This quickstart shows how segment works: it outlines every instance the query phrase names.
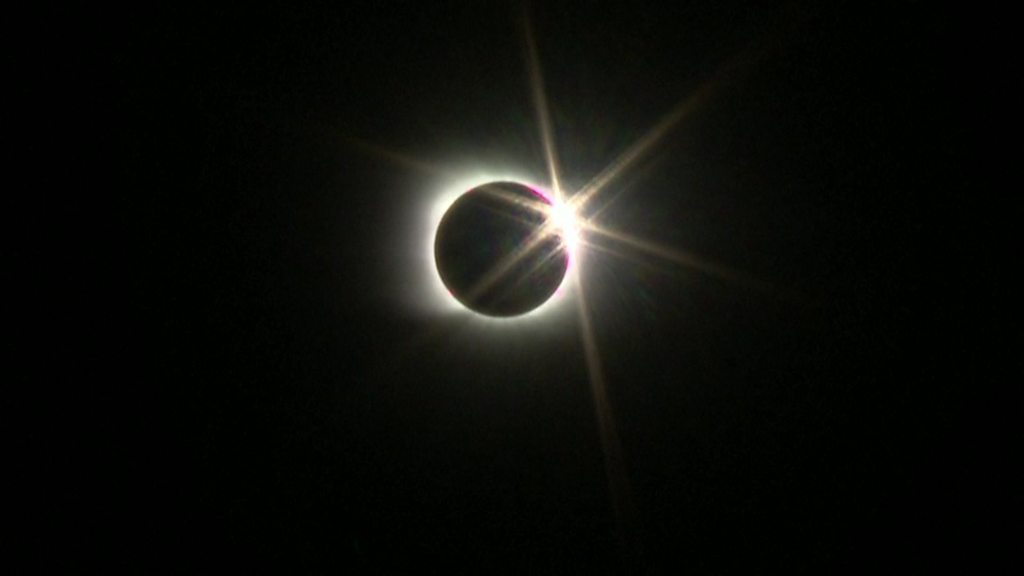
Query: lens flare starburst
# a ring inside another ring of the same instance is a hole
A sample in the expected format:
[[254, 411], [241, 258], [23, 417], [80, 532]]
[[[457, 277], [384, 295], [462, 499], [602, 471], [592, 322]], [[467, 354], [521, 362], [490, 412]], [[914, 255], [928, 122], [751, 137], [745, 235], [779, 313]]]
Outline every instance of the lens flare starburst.
[[[423, 283], [433, 303], [431, 312], [460, 313], [480, 326], [501, 327], [547, 325], [564, 320], [567, 314], [574, 314], [580, 335], [605, 462], [611, 508], [615, 515], [624, 555], [635, 560], [642, 551], [628, 476], [602, 365], [581, 257], [591, 250], [629, 261], [628, 253], [639, 254], [701, 273], [768, 289], [768, 284], [729, 266], [709, 260], [682, 248], [663, 245], [611, 227], [599, 220], [609, 206], [621, 198], [621, 191], [614, 191], [614, 184], [654, 151], [671, 132], [703, 106], [735, 71], [757, 58], [739, 58], [683, 98], [656, 122], [652, 127], [579, 188], [568, 191], [560, 178], [564, 171], [560, 165], [536, 39], [528, 18], [524, 19], [524, 43], [532, 101], [544, 157], [543, 176], [537, 171], [525, 173], [520, 165], [508, 170], [489, 169], [467, 179], [463, 170], [453, 170], [358, 140], [354, 148], [421, 173], [444, 178], [430, 206], [421, 212], [427, 215], [421, 242]], [[504, 257], [480, 283], [480, 290], [501, 279], [503, 274], [515, 267], [536, 243], [557, 235], [568, 255], [568, 265], [561, 285], [550, 299], [528, 313], [504, 318], [492, 318], [472, 312], [449, 293], [441, 280], [433, 250], [439, 224], [445, 213], [462, 194], [489, 182], [513, 182], [528, 186], [539, 198], [534, 202], [512, 199], [542, 213], [546, 220], [537, 234], [524, 240], [521, 246]], [[570, 300], [575, 306], [563, 305]], [[545, 185], [536, 184], [546, 178]]]

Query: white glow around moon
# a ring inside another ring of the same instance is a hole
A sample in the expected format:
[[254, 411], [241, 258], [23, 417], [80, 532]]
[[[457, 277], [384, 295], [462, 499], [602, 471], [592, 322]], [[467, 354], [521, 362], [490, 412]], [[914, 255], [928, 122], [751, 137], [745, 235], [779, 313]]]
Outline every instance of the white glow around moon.
[[[482, 173], [448, 181], [439, 186], [433, 194], [421, 222], [418, 241], [420, 253], [418, 260], [420, 284], [424, 286], [428, 302], [425, 311], [435, 315], [462, 316], [476, 323], [508, 325], [533, 325], [559, 321], [573, 310], [569, 304], [574, 296], [578, 263], [579, 230], [571, 209], [541, 186], [535, 184], [536, 179], [517, 174], [503, 173]], [[479, 314], [468, 309], [455, 298], [444, 285], [438, 272], [434, 252], [435, 236], [441, 220], [448, 209], [461, 195], [478, 186], [494, 181], [510, 181], [522, 183], [549, 199], [553, 205], [555, 223], [562, 229], [569, 253], [569, 265], [562, 283], [551, 298], [530, 312], [514, 317], [492, 317]]]

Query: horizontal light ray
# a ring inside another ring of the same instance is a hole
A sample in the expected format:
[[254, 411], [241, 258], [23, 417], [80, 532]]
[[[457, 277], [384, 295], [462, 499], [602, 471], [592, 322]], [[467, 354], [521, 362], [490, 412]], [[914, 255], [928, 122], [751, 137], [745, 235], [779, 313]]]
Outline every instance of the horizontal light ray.
[[705, 259], [687, 251], [676, 248], [671, 248], [627, 234], [592, 224], [587, 224], [585, 228], [588, 233], [600, 236], [649, 254], [702, 272], [714, 276], [743, 283], [749, 286], [764, 289], [772, 288], [771, 284], [737, 269]]
[[524, 24], [528, 56], [529, 76], [533, 100], [541, 133], [541, 137], [550, 178], [550, 184], [555, 200], [562, 201], [562, 194], [559, 176], [559, 165], [550, 116], [539, 56], [528, 13], [524, 20]]

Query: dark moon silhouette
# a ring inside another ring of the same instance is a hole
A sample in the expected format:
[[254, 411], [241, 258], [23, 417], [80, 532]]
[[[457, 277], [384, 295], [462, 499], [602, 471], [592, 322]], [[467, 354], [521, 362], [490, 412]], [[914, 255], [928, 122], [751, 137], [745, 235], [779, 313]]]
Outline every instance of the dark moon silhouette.
[[451, 294], [469, 309], [487, 316], [508, 317], [524, 314], [538, 307], [550, 298], [562, 282], [569, 264], [569, 254], [557, 229], [549, 221], [551, 202], [528, 186], [513, 182], [492, 182], [475, 188], [459, 197], [446, 212], [437, 229], [434, 249], [439, 275]]

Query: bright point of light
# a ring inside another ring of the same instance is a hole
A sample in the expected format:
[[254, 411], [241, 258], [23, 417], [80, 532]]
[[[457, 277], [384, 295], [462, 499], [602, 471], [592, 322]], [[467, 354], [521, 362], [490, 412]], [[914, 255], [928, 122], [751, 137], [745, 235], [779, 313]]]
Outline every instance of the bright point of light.
[[579, 244], [581, 231], [579, 221], [577, 215], [569, 203], [564, 202], [557, 200], [552, 200], [551, 219], [554, 225], [560, 234], [567, 249], [570, 255], [570, 262], [575, 261], [576, 254]]
[[[429, 291], [430, 311], [446, 315], [468, 315], [475, 321], [486, 324], [525, 325], [550, 322], [572, 310], [566, 304], [572, 297], [575, 282], [568, 281], [575, 278], [578, 260], [579, 228], [575, 213], [568, 204], [557, 198], [545, 188], [534, 183], [531, 178], [512, 174], [492, 175], [488, 173], [459, 179], [439, 187], [429, 207], [423, 228], [426, 233], [422, 239], [422, 281]], [[434, 252], [437, 229], [446, 212], [459, 197], [478, 186], [497, 181], [517, 182], [523, 184], [551, 203], [549, 219], [563, 239], [569, 255], [566, 273], [556, 292], [545, 302], [533, 310], [522, 315], [510, 317], [492, 317], [479, 314], [468, 309], [451, 294], [440, 278]]]

